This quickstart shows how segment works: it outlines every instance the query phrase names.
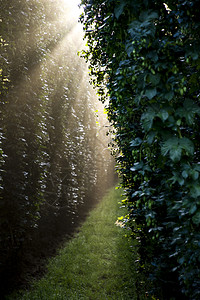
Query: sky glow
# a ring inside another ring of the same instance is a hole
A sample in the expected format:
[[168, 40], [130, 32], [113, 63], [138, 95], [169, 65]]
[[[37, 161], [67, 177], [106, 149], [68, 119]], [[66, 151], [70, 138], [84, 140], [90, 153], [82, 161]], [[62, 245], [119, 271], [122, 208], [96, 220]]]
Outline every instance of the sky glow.
[[61, 0], [61, 3], [62, 1], [66, 9], [70, 11], [70, 17], [77, 18], [78, 18], [81, 13], [81, 9], [77, 6], [80, 4], [80, 0]]

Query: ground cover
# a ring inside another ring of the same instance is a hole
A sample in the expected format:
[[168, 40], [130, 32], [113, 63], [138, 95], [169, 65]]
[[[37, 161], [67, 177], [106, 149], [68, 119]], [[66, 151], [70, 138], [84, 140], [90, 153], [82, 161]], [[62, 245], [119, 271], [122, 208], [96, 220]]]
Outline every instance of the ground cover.
[[12, 300], [16, 299], [27, 300], [61, 300], [67, 299], [86, 300], [127, 299], [155, 299], [147, 295], [146, 290], [147, 286], [141, 274], [138, 274], [136, 261], [138, 258], [136, 241], [126, 238], [127, 230], [121, 227], [117, 218], [126, 212], [125, 209], [121, 209], [119, 205], [121, 190], [111, 189], [103, 199], [91, 213], [74, 238], [67, 242], [65, 246], [59, 251], [58, 255], [49, 261], [47, 274], [40, 280], [34, 282], [30, 290], [26, 292], [22, 291], [16, 295], [9, 296], [7, 299]]

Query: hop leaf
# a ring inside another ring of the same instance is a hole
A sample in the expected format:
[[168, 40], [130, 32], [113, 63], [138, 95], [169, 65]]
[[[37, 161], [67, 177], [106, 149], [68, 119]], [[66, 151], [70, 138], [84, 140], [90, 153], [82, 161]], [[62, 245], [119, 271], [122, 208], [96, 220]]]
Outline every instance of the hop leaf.
[[185, 150], [186, 152], [186, 154], [188, 154], [192, 155], [194, 152], [194, 147], [193, 143], [189, 139], [184, 137], [184, 138], [173, 137], [173, 138], [168, 139], [167, 141], [163, 143], [161, 150], [163, 156], [165, 156], [169, 153], [171, 160], [175, 162], [180, 161], [182, 155], [182, 151]]
[[147, 96], [150, 101], [153, 97], [155, 97], [157, 93], [157, 89], [155, 88], [151, 88], [153, 89], [147, 89], [145, 94], [146, 98]]
[[130, 170], [134, 172], [139, 170], [143, 168], [144, 164], [142, 160], [141, 162], [138, 162], [133, 165], [130, 169]]
[[140, 146], [142, 142], [143, 141], [139, 138], [135, 138], [137, 139], [131, 141], [130, 146], [135, 147]]
[[188, 125], [192, 125], [194, 120], [195, 114], [196, 114], [200, 115], [200, 107], [190, 99], [186, 99], [183, 104], [183, 107], [177, 109], [176, 114], [177, 115], [182, 118], [185, 118]]
[[200, 212], [197, 212], [193, 217], [192, 219], [194, 224], [199, 225], [200, 223]]
[[124, 8], [126, 4], [126, 2], [121, 2], [123, 3], [119, 3], [121, 4], [117, 6], [114, 11], [116, 19], [117, 18], [118, 19], [120, 17], [124, 10]]
[[160, 80], [160, 74], [154, 74], [156, 75], [150, 74], [149, 74], [148, 78], [149, 76], [149, 80], [153, 86], [155, 86], [159, 84]]
[[149, 131], [152, 127], [154, 118], [155, 118], [156, 114], [155, 110], [153, 108], [149, 108], [147, 112], [143, 113], [142, 117], [141, 118], [142, 124], [143, 122], [143, 126], [145, 130], [145, 131]]

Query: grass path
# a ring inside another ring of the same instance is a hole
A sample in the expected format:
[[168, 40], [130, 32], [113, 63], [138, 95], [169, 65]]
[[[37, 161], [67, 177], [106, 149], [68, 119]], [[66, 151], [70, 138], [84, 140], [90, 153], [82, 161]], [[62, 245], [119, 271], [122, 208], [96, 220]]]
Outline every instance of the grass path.
[[16, 299], [41, 300], [82, 300], [103, 300], [110, 299], [123, 300], [154, 299], [146, 297], [144, 287], [137, 291], [136, 287], [138, 282], [142, 280], [136, 272], [136, 268], [135, 261], [137, 257], [136, 247], [134, 241], [125, 237], [126, 230], [120, 227], [115, 224], [117, 217], [123, 214], [123, 210], [119, 208], [120, 190], [116, 190], [112, 189], [89, 215], [86, 221], [72, 240], [68, 242], [55, 258], [51, 259], [48, 265], [48, 271], [45, 277], [33, 284], [31, 291], [6, 298], [12, 300]]

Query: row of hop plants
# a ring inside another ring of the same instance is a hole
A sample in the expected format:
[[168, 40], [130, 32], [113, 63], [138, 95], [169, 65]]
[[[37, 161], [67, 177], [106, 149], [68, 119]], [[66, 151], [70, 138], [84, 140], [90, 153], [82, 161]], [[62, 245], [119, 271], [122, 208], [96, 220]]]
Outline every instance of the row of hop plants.
[[124, 218], [127, 228], [132, 228], [133, 236], [139, 240], [140, 264], [154, 281], [157, 292], [162, 290], [163, 299], [175, 298], [200, 299], [200, 273], [199, 269], [200, 257], [200, 180], [199, 145], [200, 108], [199, 101], [200, 55], [199, 16], [200, 10], [198, 1], [172, 1], [114, 0], [98, 1], [82, 0], [83, 13], [80, 19], [83, 24], [88, 48], [82, 54], [90, 64], [91, 81], [97, 87], [100, 98], [106, 105], [109, 119], [115, 131], [115, 152], [118, 168], [126, 194], [126, 199], [122, 203], [128, 207], [128, 215]]
[[[0, 21], [0, 57], [1, 61], [0, 74], [0, 209], [0, 261], [1, 291], [11, 288], [11, 283], [15, 282], [26, 263], [31, 264], [31, 257], [36, 254], [41, 255], [63, 234], [70, 234], [82, 208], [92, 205], [95, 193], [97, 197], [107, 179], [111, 163], [109, 152], [105, 150], [106, 146], [102, 141], [105, 120], [96, 114], [97, 106], [96, 97], [88, 83], [86, 65], [77, 55], [78, 50], [72, 39], [66, 39], [75, 24], [66, 22], [65, 17], [70, 11], [64, 9], [64, 4], [59, 6], [57, 2], [51, 3], [36, 0], [0, 1], [1, 12]], [[96, 125], [97, 119], [101, 125]]]

